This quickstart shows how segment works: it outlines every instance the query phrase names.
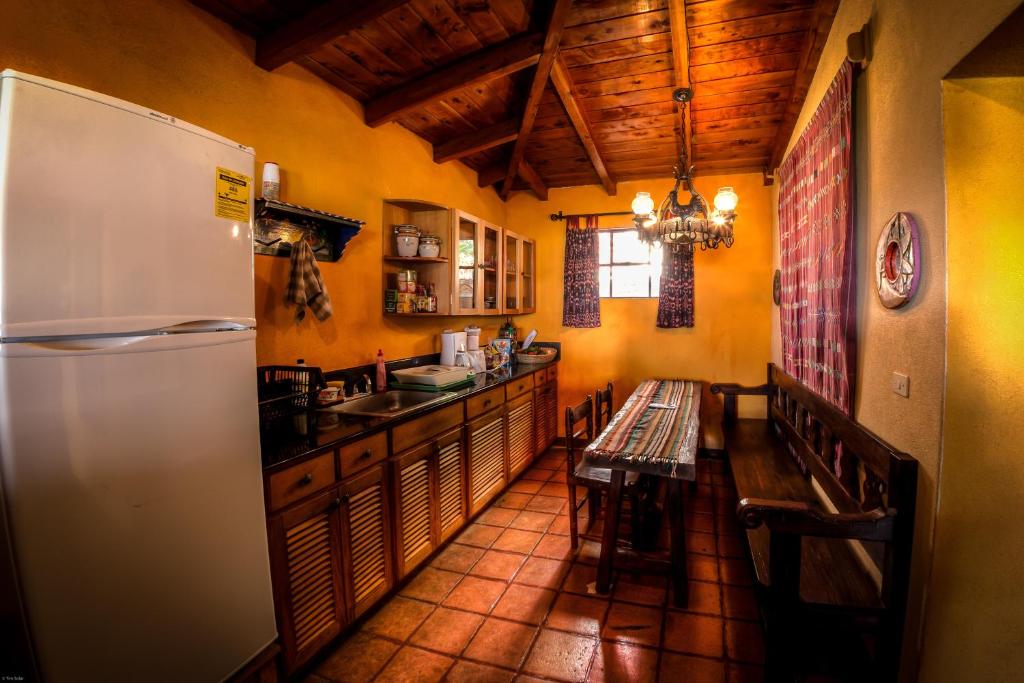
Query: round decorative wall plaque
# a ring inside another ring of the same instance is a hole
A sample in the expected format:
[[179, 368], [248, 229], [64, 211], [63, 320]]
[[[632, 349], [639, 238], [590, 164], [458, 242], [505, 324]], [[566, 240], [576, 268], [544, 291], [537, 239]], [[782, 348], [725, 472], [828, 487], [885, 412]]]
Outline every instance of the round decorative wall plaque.
[[885, 225], [879, 238], [876, 251], [876, 282], [878, 294], [882, 304], [888, 308], [899, 308], [910, 301], [918, 288], [920, 277], [920, 240], [917, 227], [910, 215], [899, 211]]
[[776, 268], [773, 278], [772, 288], [773, 302], [778, 306], [781, 302], [781, 271]]

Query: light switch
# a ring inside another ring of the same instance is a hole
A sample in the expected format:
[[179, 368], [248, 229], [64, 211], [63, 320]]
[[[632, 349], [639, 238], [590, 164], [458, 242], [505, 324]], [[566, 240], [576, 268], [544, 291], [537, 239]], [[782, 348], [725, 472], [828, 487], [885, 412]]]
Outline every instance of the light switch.
[[895, 393], [904, 397], [909, 398], [909, 376], [895, 372], [892, 375], [892, 391]]

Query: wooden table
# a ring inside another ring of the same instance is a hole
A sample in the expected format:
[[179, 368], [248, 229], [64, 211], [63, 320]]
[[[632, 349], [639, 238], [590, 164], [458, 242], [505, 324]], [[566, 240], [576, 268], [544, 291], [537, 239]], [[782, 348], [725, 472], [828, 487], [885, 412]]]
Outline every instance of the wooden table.
[[[684, 481], [696, 481], [696, 455], [700, 423], [699, 414], [702, 383], [689, 380], [645, 380], [630, 397], [598, 438], [584, 449], [584, 456], [591, 464], [612, 469], [597, 581], [598, 592], [606, 593], [610, 590], [612, 574], [615, 565], [634, 570], [668, 572], [672, 578], [676, 606], [686, 606], [688, 599], [688, 584], [682, 491]], [[667, 479], [671, 536], [670, 560], [666, 563], [639, 557], [636, 553], [617, 548], [621, 506], [621, 496], [626, 473], [631, 471]]]

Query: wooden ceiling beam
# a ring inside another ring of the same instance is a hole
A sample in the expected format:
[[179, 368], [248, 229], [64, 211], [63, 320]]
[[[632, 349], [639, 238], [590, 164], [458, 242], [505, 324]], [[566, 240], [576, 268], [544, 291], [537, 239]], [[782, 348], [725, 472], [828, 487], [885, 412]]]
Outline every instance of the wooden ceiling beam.
[[[686, 14], [685, 3], [681, 0], [669, 0], [669, 18], [672, 47], [673, 68], [676, 88], [690, 88], [689, 59], [689, 43], [687, 33]], [[679, 130], [683, 138], [681, 142], [685, 147], [688, 163], [693, 164], [692, 148], [693, 142], [693, 136], [692, 115], [688, 106], [676, 104], [679, 117]]]
[[459, 159], [515, 140], [518, 135], [519, 126], [516, 121], [508, 120], [478, 130], [436, 146], [433, 154], [435, 163], [443, 163], [447, 161]]
[[499, 193], [501, 199], [507, 199], [511, 191], [513, 183], [525, 158], [525, 149], [537, 115], [538, 107], [548, 81], [559, 47], [572, 0], [554, 0], [545, 35], [542, 49], [527, 97], [518, 134]]
[[523, 70], [540, 62], [545, 41], [541, 35], [534, 33], [527, 33], [488, 47], [401, 86], [372, 100], [365, 105], [364, 116], [366, 124], [373, 127], [390, 122], [423, 105], [443, 98], [457, 91]]
[[493, 164], [478, 171], [478, 186], [483, 188], [493, 185], [503, 179], [508, 167], [504, 164]]
[[519, 166], [518, 174], [530, 187], [539, 200], [546, 201], [548, 198], [548, 189], [543, 180], [533, 167], [524, 159]]
[[617, 188], [597, 147], [586, 116], [580, 107], [574, 94], [571, 75], [561, 58], [556, 56], [551, 73], [551, 81], [588, 156], [608, 195], [612, 196], [616, 194]]
[[[548, 196], [548, 187], [537, 171], [524, 159], [520, 165], [518, 174], [530, 187], [539, 199], [546, 200]], [[478, 186], [482, 188], [491, 186], [504, 179], [508, 167], [504, 164], [494, 164], [478, 171]]]
[[373, 21], [391, 10], [407, 4], [410, 0], [375, 0], [371, 2], [353, 2], [349, 0], [332, 0], [313, 8], [258, 39], [256, 46], [256, 64], [267, 70], [273, 70], [304, 55], [311, 53], [332, 40], [351, 31], [360, 25]]
[[810, 22], [805, 34], [800, 60], [791, 94], [783, 118], [776, 134], [765, 176], [772, 175], [781, 162], [793, 132], [828, 36], [839, 5], [839, 0], [817, 0], [813, 8]]

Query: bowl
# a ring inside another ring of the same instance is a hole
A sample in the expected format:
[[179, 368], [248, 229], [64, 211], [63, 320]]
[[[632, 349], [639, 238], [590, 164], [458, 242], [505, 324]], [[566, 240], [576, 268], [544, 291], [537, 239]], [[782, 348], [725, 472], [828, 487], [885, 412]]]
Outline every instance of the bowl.
[[530, 351], [537, 349], [538, 353], [525, 353], [521, 351], [516, 352], [517, 362], [525, 364], [541, 364], [553, 361], [557, 353], [556, 349], [548, 347], [531, 347]]

